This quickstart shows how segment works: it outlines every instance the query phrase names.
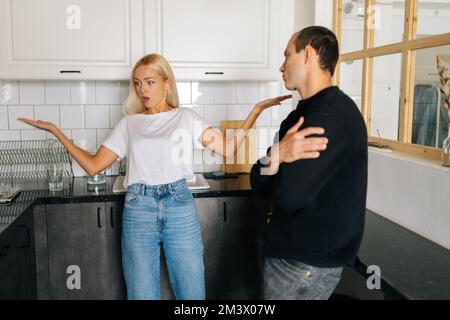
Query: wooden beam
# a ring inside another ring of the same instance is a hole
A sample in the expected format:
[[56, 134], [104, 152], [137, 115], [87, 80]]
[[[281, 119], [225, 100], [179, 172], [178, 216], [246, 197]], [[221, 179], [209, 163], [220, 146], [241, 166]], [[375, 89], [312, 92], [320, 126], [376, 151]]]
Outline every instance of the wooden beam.
[[[342, 24], [342, 0], [333, 0], [333, 30], [338, 40], [340, 50], [341, 48]], [[335, 73], [332, 80], [333, 81], [333, 85], [340, 85], [340, 63], [337, 63]]]
[[340, 60], [341, 62], [351, 60], [363, 59], [365, 57], [373, 57], [403, 52], [403, 50], [415, 50], [447, 45], [450, 44], [450, 31], [449, 33], [441, 34], [418, 39], [414, 39], [404, 42], [393, 44], [372, 48], [366, 50], [362, 50], [341, 55]]
[[[415, 79], [414, 75], [415, 65], [415, 58], [416, 54], [415, 50], [403, 49], [402, 54], [401, 91], [399, 117], [399, 142], [410, 143], [412, 140], [413, 104], [414, 94], [414, 87]], [[406, 42], [416, 38], [416, 23], [417, 25], [416, 4], [417, 0], [413, 0], [405, 2], [404, 42]]]

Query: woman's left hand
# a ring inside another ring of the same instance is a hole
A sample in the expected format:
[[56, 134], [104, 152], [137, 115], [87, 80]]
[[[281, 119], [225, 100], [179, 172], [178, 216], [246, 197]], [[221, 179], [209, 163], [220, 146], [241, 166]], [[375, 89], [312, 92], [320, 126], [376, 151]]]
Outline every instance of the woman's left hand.
[[284, 95], [286, 96], [281, 96], [265, 100], [262, 101], [257, 103], [255, 106], [255, 108], [259, 109], [261, 112], [268, 108], [276, 105], [280, 105], [282, 101], [286, 100], [287, 99], [292, 98], [292, 95]]

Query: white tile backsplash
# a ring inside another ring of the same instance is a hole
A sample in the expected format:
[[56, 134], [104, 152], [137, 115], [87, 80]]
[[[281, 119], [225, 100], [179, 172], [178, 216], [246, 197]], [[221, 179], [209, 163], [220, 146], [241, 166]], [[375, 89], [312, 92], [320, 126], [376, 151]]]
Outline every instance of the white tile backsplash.
[[71, 100], [71, 104], [79, 105], [84, 104], [96, 104], [95, 97], [95, 81], [71, 81], [70, 84]]
[[182, 104], [191, 104], [191, 83], [189, 82], [177, 82], [177, 89], [179, 97], [179, 103]]
[[240, 104], [251, 104], [259, 102], [260, 98], [260, 83], [258, 82], [239, 82], [237, 85], [237, 103]]
[[6, 130], [9, 128], [8, 125], [8, 107], [6, 106], [0, 106], [0, 130]]
[[265, 100], [267, 99], [276, 97], [281, 95], [281, 91], [280, 82], [271, 81], [269, 82], [261, 82], [260, 85], [260, 101]]
[[45, 140], [47, 139], [46, 135], [46, 131], [42, 130], [21, 130], [21, 140]]
[[109, 105], [85, 105], [85, 128], [102, 129], [109, 128]]
[[29, 125], [17, 120], [17, 118], [26, 118], [34, 120], [34, 111], [33, 106], [8, 106], [9, 124], [9, 129], [22, 129], [29, 130], [33, 128], [31, 125]]
[[20, 130], [0, 130], [0, 141], [20, 141], [21, 139], [21, 134]]
[[5, 105], [9, 104], [12, 105], [19, 104], [19, 90], [18, 81], [4, 81], [0, 80], [0, 105]]
[[120, 81], [96, 81], [96, 104], [121, 104], [120, 95]]
[[110, 128], [114, 128], [120, 120], [121, 119], [125, 116], [124, 115], [122, 111], [123, 107], [122, 105], [110, 105], [109, 108], [109, 124]]
[[128, 81], [120, 81], [120, 103], [123, 104], [127, 98], [129, 94], [129, 86], [130, 82]]
[[[72, 139], [72, 130], [64, 129], [60, 129], [60, 130], [68, 139]], [[52, 133], [48, 132], [46, 132], [46, 139], [51, 139], [56, 140], [56, 138]]]
[[244, 105], [228, 105], [227, 108], [227, 119], [230, 120], [244, 120], [248, 117], [250, 109], [254, 106]]
[[277, 105], [268, 109], [265, 109], [259, 116], [256, 123], [257, 127], [268, 126], [272, 125], [271, 124], [271, 122], [272, 108], [277, 108]]
[[45, 89], [44, 82], [40, 81], [19, 81], [19, 104], [24, 105], [45, 104]]
[[214, 127], [220, 127], [220, 122], [227, 119], [227, 106], [225, 105], [206, 105], [204, 110], [205, 114], [205, 119], [208, 124]]
[[50, 105], [66, 104], [70, 104], [70, 81], [45, 81], [45, 104]]
[[192, 103], [195, 104], [214, 104], [214, 82], [193, 82], [191, 83], [192, 95]]
[[84, 106], [82, 105], [69, 105], [65, 106], [60, 106], [60, 127], [63, 129], [81, 129], [85, 127], [85, 123]]
[[233, 82], [216, 82], [215, 85], [215, 99], [214, 103], [217, 104], [235, 104], [237, 101], [237, 84]]
[[96, 147], [97, 151], [98, 149], [104, 141], [108, 138], [112, 131], [112, 129], [98, 129], [97, 132], [97, 143]]
[[[15, 121], [18, 116], [54, 122], [68, 138], [74, 140], [77, 145], [95, 152], [123, 116], [122, 105], [128, 95], [130, 81], [49, 81], [0, 81], [0, 140], [55, 139], [52, 134]], [[218, 131], [222, 120], [244, 120], [256, 102], [281, 95], [283, 83], [276, 81], [269, 82], [177, 82], [181, 106], [193, 109]], [[258, 155], [265, 153], [267, 147], [272, 144], [273, 132], [292, 109], [292, 103], [289, 99], [280, 106], [275, 106], [265, 111], [257, 120], [257, 127], [266, 131], [267, 137], [262, 141], [258, 141]], [[194, 171], [200, 172], [221, 170], [222, 157], [206, 150], [194, 150]], [[86, 174], [74, 161], [74, 176]], [[118, 164], [107, 170], [108, 174], [118, 173]]]
[[58, 106], [51, 106], [43, 105], [41, 106], [37, 105], [39, 106], [34, 106], [34, 114], [35, 120], [40, 120], [54, 123], [57, 127], [60, 127], [60, 107]]
[[79, 147], [89, 152], [95, 152], [97, 149], [97, 130], [91, 129], [82, 129], [78, 130], [72, 130], [72, 138], [74, 143]]

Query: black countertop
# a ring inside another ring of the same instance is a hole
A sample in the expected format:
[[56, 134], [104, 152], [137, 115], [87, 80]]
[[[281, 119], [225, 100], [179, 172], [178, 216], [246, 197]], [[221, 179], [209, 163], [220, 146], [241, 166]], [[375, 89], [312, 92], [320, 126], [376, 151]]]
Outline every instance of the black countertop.
[[366, 220], [363, 240], [358, 255], [361, 262], [364, 266], [376, 265], [380, 267], [382, 279], [408, 299], [450, 299], [450, 250], [443, 247], [383, 217], [368, 210], [366, 214]]
[[[367, 209], [364, 235], [358, 256], [363, 266], [376, 265], [380, 267], [383, 280], [408, 299], [450, 299], [450, 251]], [[0, 205], [0, 234], [19, 216], [28, 209], [38, 204], [76, 203], [106, 201], [123, 201], [126, 193], [113, 193], [112, 189], [116, 176], [110, 176], [102, 187], [88, 188], [84, 177], [75, 178], [69, 182], [65, 182], [65, 190], [57, 192], [47, 191], [47, 181], [30, 181], [24, 190], [13, 201], [10, 205]], [[212, 188], [205, 190], [193, 191], [194, 197], [211, 197], [244, 196], [252, 195], [250, 184], [249, 175], [240, 175], [237, 179], [207, 180]]]
[[[78, 177], [64, 181], [64, 190], [56, 192], [50, 192], [48, 189], [48, 183], [45, 179], [16, 181], [14, 183], [21, 186], [22, 190], [13, 200], [10, 204], [0, 204], [0, 233], [5, 229], [21, 214], [29, 207], [40, 204], [76, 203], [106, 201], [123, 201], [126, 193], [113, 193], [112, 189], [117, 176], [106, 176], [106, 184], [95, 186], [88, 186], [86, 177]], [[218, 180], [206, 179], [211, 188], [202, 190], [193, 190], [193, 197], [214, 197], [245, 196], [252, 195], [250, 184], [250, 179], [248, 174], [243, 174], [235, 178]]]

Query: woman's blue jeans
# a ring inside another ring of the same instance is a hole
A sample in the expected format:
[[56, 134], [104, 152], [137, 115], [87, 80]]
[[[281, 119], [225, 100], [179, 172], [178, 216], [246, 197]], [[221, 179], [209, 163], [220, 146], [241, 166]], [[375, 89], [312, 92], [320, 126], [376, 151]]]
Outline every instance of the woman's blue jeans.
[[203, 255], [203, 247], [200, 227], [195, 204], [191, 191], [187, 187], [186, 179], [182, 179], [169, 184], [151, 186], [143, 184], [134, 184], [128, 187], [124, 205], [122, 236], [122, 260], [128, 299], [160, 300], [160, 246], [163, 246], [170, 282], [176, 299], [189, 300], [203, 300], [205, 296], [205, 285]]

